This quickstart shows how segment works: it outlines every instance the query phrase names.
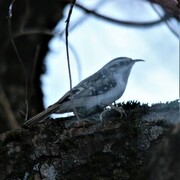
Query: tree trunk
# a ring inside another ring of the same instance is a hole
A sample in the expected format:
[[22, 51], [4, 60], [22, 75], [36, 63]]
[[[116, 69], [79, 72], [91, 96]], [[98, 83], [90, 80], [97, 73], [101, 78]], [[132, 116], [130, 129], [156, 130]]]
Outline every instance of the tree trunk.
[[[58, 2], [58, 0], [54, 1], [42, 0], [37, 1], [33, 0], [30, 1], [26, 0], [10, 1], [4, 0], [0, 2], [0, 83], [1, 81], [0, 90], [0, 133], [10, 129], [15, 129], [23, 122], [25, 118], [22, 114], [33, 115], [43, 110], [44, 109], [42, 99], [43, 101], [41, 88], [40, 75], [45, 71], [43, 62], [48, 50], [48, 43], [52, 36], [44, 35], [44, 29], [49, 29], [50, 32], [62, 17], [62, 12], [64, 7], [67, 3], [67, 1]], [[28, 31], [33, 30], [40, 31], [43, 33], [33, 33]], [[12, 15], [8, 21], [8, 17], [10, 12]], [[10, 10], [12, 6], [12, 13]]]

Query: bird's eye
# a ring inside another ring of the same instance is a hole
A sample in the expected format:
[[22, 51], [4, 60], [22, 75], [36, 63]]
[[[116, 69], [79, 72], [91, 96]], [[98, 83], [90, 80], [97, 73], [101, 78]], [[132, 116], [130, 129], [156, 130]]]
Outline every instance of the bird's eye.
[[120, 62], [119, 65], [123, 66], [125, 64], [124, 60], [123, 62]]
[[127, 61], [126, 61], [122, 61], [118, 64], [122, 66], [129, 64], [128, 63]]

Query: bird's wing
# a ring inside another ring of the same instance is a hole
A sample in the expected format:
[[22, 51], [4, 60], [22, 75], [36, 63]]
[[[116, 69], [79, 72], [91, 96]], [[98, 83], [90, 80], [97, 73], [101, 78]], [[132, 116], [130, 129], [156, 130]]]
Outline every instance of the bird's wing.
[[116, 86], [116, 83], [114, 79], [111, 75], [110, 75], [106, 73], [98, 72], [96, 73], [82, 81], [76, 86], [73, 89], [69, 91], [57, 102], [56, 103], [60, 104], [67, 101], [71, 100], [73, 93], [74, 98], [80, 98], [84, 97], [95, 96], [105, 93], [109, 91]]

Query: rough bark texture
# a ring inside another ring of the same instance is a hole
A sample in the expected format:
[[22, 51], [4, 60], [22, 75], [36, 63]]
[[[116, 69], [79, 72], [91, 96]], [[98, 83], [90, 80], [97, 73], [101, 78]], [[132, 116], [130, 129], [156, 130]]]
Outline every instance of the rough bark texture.
[[[61, 118], [55, 120], [51, 119], [45, 123], [29, 127], [26, 127], [12, 131], [1, 136], [0, 151], [0, 169], [1, 179], [48, 179], [52, 180], [57, 179], [87, 179], [102, 179], [106, 180], [115, 179], [157, 179], [161, 177], [160, 179], [177, 179], [180, 167], [180, 159], [178, 150], [180, 139], [180, 131], [178, 123], [179, 119], [179, 105], [178, 101], [165, 104], [158, 104], [151, 107], [134, 102], [129, 103], [122, 105], [127, 114], [120, 118], [120, 113], [113, 110], [106, 112], [104, 117], [103, 122], [97, 121], [99, 114], [94, 115], [85, 120], [77, 121], [75, 117]], [[170, 132], [174, 123], [178, 125], [171, 135]], [[154, 154], [148, 162], [147, 158], [150, 151]], [[154, 148], [158, 143], [159, 149]], [[161, 163], [162, 170], [158, 163]], [[170, 174], [167, 178], [166, 174]], [[149, 164], [147, 167], [147, 161]]]
[[176, 180], [180, 179], [180, 155], [179, 151], [180, 147], [180, 124], [177, 124], [169, 136], [164, 141], [154, 148], [150, 155], [144, 164], [144, 166], [142, 172], [143, 172], [140, 177], [139, 179], [143, 180], [147, 178], [147, 176], [149, 180]]

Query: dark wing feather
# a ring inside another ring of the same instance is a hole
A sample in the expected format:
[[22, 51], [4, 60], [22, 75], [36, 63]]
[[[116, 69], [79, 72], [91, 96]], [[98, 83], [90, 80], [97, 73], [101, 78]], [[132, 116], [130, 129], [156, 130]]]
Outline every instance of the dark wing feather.
[[89, 77], [82, 81], [72, 89], [72, 91], [73, 92], [69, 91], [57, 102], [55, 103], [61, 104], [59, 103], [65, 102], [70, 100], [71, 99], [72, 92], [74, 96], [76, 98], [78, 98], [92, 96], [96, 96], [101, 94], [104, 93], [108, 92], [108, 91], [116, 86], [116, 83], [112, 76], [106, 72], [98, 71], [98, 72]]

